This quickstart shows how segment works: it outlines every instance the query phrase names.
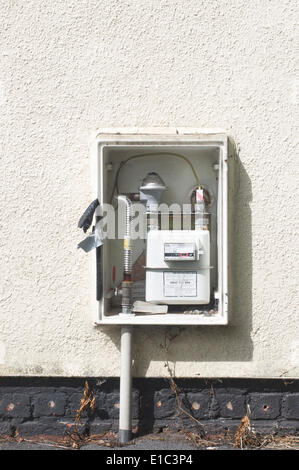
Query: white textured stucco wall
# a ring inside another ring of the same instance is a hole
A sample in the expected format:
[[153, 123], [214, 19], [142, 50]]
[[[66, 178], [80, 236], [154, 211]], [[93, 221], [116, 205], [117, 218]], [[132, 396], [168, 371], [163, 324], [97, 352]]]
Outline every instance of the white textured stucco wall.
[[[233, 320], [229, 327], [186, 328], [171, 346], [169, 358], [175, 362], [177, 376], [298, 377], [297, 278], [295, 227], [298, 208], [296, 204], [296, 131], [298, 90], [295, 25], [298, 14], [295, 0], [100, 0], [50, 0], [1, 0], [1, 66], [0, 73], [1, 129], [1, 197], [0, 372], [4, 375], [119, 375], [119, 329], [110, 327], [96, 328], [92, 325], [91, 258], [76, 249], [82, 234], [76, 227], [78, 218], [94, 196], [91, 183], [90, 152], [91, 138], [98, 127], [129, 126], [184, 126], [228, 129], [240, 148], [239, 190], [236, 196], [236, 247], [233, 261], [237, 277]], [[163, 328], [143, 327], [135, 330], [135, 375], [166, 375], [159, 345], [163, 338]]]

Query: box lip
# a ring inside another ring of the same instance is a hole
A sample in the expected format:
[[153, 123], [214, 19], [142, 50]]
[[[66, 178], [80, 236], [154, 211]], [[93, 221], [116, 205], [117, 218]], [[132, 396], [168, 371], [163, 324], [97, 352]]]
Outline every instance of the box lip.
[[223, 128], [213, 128], [191, 127], [166, 127], [154, 126], [152, 127], [103, 127], [96, 130], [94, 138], [96, 139], [103, 135], [114, 135], [119, 136], [128, 135], [132, 136], [135, 135], [139, 136], [144, 135], [168, 135], [172, 136], [189, 135], [219, 135], [228, 136], [228, 131]]
[[[101, 320], [93, 322], [95, 326], [106, 325], [153, 325], [163, 325], [174, 326], [178, 325], [203, 326], [217, 326], [228, 325], [228, 318], [227, 318], [220, 314], [214, 317], [209, 317], [205, 316], [206, 321], [199, 321], [197, 317], [203, 315], [192, 315], [193, 318], [191, 320], [191, 315], [183, 314], [174, 314], [132, 315], [121, 315], [105, 316], [105, 318]], [[167, 323], [163, 317], [167, 315], [174, 315], [173, 321], [170, 321], [170, 317], [167, 317]]]
[[[133, 127], [119, 127], [111, 128], [99, 128], [94, 137], [94, 146], [96, 160], [98, 165], [99, 150], [106, 146], [110, 147], [115, 146], [117, 147], [135, 145], [176, 145], [180, 146], [185, 145], [195, 145], [202, 146], [206, 143], [218, 147], [221, 153], [224, 165], [227, 165], [228, 151], [227, 145], [232, 138], [225, 129], [216, 128], [212, 129], [204, 128], [180, 127], [175, 128], [169, 127], [149, 127], [145, 128]], [[210, 321], [202, 321], [202, 318], [196, 318], [195, 314], [192, 320], [186, 318], [186, 314], [174, 314], [174, 321], [159, 321], [156, 315], [152, 315], [155, 319], [148, 316], [143, 318], [139, 315], [127, 320], [118, 315], [111, 317], [104, 315], [102, 311], [104, 307], [105, 301], [100, 301], [96, 300], [96, 317], [94, 323], [95, 326], [106, 325], [124, 325], [128, 324], [135, 325], [170, 325], [211, 326], [224, 325], [228, 325], [228, 317], [227, 306], [223, 300], [221, 309], [216, 317]], [[225, 288], [225, 295], [227, 295], [227, 291]]]
[[186, 138], [186, 144], [191, 143], [193, 138], [197, 143], [199, 140], [204, 142], [206, 140], [209, 144], [212, 140], [215, 146], [219, 145], [222, 146], [228, 143], [228, 140], [233, 140], [228, 131], [222, 128], [196, 128], [180, 127], [176, 128], [166, 127], [150, 127], [146, 128], [130, 127], [120, 127], [118, 128], [101, 128], [96, 131], [94, 135], [93, 142], [104, 145], [106, 142], [109, 146], [113, 143], [117, 145], [142, 142], [150, 142], [158, 140], [160, 136], [162, 141], [175, 143], [175, 141], [182, 143]]

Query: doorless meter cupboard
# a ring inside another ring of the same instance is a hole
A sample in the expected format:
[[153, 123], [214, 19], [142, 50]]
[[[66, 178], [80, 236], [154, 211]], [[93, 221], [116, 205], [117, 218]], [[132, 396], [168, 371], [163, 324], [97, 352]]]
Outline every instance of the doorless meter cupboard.
[[[159, 132], [148, 130], [130, 130], [104, 130], [97, 135], [94, 151], [96, 162], [97, 197], [100, 204], [96, 212], [111, 221], [101, 206], [111, 204], [115, 210], [114, 216], [115, 230], [111, 238], [111, 225], [101, 248], [97, 250], [97, 304], [96, 323], [106, 324], [226, 325], [228, 321], [229, 294], [228, 289], [228, 227], [230, 198], [229, 183], [229, 143], [227, 135], [220, 133], [166, 129]], [[125, 316], [126, 311], [122, 307], [122, 292], [130, 298], [129, 316]], [[130, 262], [129, 272], [124, 275], [125, 259]]]

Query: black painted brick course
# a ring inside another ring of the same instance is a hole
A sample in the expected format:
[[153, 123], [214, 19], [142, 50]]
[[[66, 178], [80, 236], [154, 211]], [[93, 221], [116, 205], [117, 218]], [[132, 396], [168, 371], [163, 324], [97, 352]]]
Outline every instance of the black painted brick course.
[[[81, 430], [92, 433], [100, 433], [110, 429], [117, 431], [119, 414], [119, 378], [100, 379], [94, 378], [74, 378], [0, 377], [0, 434], [10, 434], [17, 429], [21, 435], [45, 434], [63, 434], [73, 426], [84, 388], [85, 380], [88, 380], [89, 386], [96, 396], [96, 408], [94, 412], [88, 411], [82, 414]], [[299, 380], [233, 379], [177, 379], [182, 407], [195, 418], [201, 422], [205, 431], [222, 432], [226, 430], [236, 430], [249, 405], [251, 412], [251, 423], [257, 429], [269, 432], [299, 432]], [[177, 429], [183, 426], [194, 430], [195, 422], [183, 414], [179, 414], [176, 398], [166, 379], [136, 378], [133, 382], [133, 425], [138, 427], [140, 432], [149, 432], [166, 427]]]

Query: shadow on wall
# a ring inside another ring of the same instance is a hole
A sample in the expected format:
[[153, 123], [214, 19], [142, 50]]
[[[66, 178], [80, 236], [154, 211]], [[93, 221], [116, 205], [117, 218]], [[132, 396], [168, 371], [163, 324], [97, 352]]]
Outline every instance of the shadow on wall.
[[[195, 362], [199, 363], [198, 371], [200, 376], [200, 362], [234, 362], [251, 361], [253, 351], [251, 338], [252, 322], [252, 225], [250, 203], [252, 199], [251, 181], [237, 154], [232, 157], [234, 161], [230, 175], [230, 180], [233, 184], [234, 189], [232, 198], [233, 202], [230, 224], [230, 257], [231, 275], [230, 279], [231, 307], [230, 320], [228, 326], [188, 326], [184, 327], [164, 326], [135, 326], [133, 336], [133, 355], [134, 359], [133, 376], [138, 377], [144, 377], [152, 361], [165, 361], [165, 352], [161, 346], [164, 342], [166, 333], [177, 337], [171, 342], [168, 354], [168, 360], [174, 364], [178, 362]], [[104, 331], [116, 345], [120, 348], [120, 328], [109, 328], [105, 327]]]

